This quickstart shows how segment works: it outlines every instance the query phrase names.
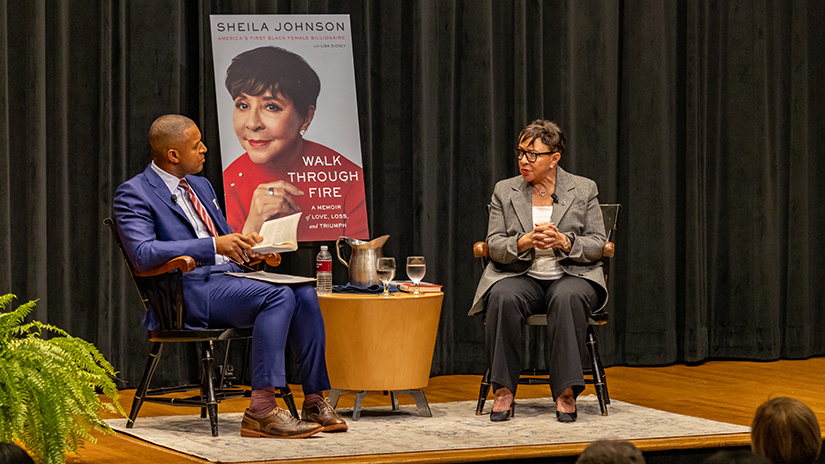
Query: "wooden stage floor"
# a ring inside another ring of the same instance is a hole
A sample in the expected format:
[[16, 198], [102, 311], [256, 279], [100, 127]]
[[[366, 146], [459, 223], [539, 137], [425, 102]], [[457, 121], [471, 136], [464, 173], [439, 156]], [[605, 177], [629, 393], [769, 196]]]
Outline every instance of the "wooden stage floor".
[[[814, 410], [825, 433], [825, 358], [812, 358], [807, 360], [785, 360], [772, 362], [712, 361], [695, 366], [677, 365], [662, 367], [612, 367], [607, 369], [607, 379], [611, 398], [655, 409], [747, 426], [756, 408], [767, 399], [778, 396], [788, 396], [801, 400]], [[289, 463], [325, 462], [346, 463], [367, 462], [371, 463], [488, 462], [573, 462], [587, 443], [572, 444], [412, 453], [313, 460], [293, 460]], [[124, 435], [104, 436], [96, 433], [99, 442], [86, 444], [80, 455], [68, 454], [66, 462], [75, 464], [167, 463], [172, 464], [207, 461], [165, 449]], [[651, 439], [633, 441], [643, 452], [648, 462], [699, 462], [716, 449], [749, 446], [748, 434], [732, 435], [669, 439]], [[477, 399], [480, 375], [452, 375], [432, 378], [425, 392], [430, 403], [471, 400]], [[193, 409], [146, 403], [141, 410], [140, 417], [180, 414]], [[248, 399], [239, 398], [221, 402], [219, 412], [242, 412], [248, 404]], [[548, 397], [548, 386], [519, 386], [519, 397]], [[364, 399], [363, 407], [388, 405], [389, 400], [381, 395], [371, 394]], [[135, 390], [121, 391], [123, 408], [128, 411]], [[339, 402], [339, 407], [352, 407], [354, 395], [344, 395]], [[300, 387], [293, 387], [299, 409], [302, 401]], [[415, 404], [405, 395], [399, 395], [401, 404]], [[594, 393], [589, 385], [584, 394]]]

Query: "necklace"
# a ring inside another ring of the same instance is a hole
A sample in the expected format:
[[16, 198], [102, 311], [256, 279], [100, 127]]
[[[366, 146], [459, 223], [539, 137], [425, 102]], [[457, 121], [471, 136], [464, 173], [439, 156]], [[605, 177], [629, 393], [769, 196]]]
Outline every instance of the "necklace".
[[537, 191], [539, 194], [539, 195], [543, 197], [546, 196], [547, 193], [545, 189], [538, 190], [538, 188], [536, 185]]

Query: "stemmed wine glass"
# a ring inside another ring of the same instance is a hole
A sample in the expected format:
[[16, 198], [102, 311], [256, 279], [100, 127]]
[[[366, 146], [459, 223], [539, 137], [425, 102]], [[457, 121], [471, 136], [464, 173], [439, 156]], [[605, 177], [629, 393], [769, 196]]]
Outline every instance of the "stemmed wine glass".
[[388, 289], [388, 284], [394, 277], [396, 268], [395, 259], [392, 257], [382, 257], [377, 259], [377, 273], [379, 278], [383, 284], [384, 290], [381, 296], [390, 296]]
[[408, 278], [414, 282], [414, 295], [420, 295], [419, 285], [426, 272], [426, 267], [425, 258], [422, 256], [409, 256], [407, 259], [406, 269]]

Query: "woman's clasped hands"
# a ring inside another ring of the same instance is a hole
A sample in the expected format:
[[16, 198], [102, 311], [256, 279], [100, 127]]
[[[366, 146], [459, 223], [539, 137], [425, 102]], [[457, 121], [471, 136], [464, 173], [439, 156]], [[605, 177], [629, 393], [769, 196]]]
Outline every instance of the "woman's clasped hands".
[[553, 248], [562, 248], [567, 241], [567, 237], [562, 233], [561, 233], [553, 222], [547, 222], [543, 223], [537, 223], [534, 228], [529, 234], [532, 247], [542, 250], [547, 250]]

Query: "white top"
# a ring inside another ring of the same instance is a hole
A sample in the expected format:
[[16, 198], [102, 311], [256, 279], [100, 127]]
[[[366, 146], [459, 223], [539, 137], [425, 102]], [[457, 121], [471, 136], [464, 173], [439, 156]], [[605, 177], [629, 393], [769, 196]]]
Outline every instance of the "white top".
[[[553, 280], [558, 279], [564, 275], [564, 271], [559, 264], [556, 258], [555, 249], [541, 250], [537, 248], [535, 250], [535, 256], [531, 266], [527, 273], [531, 277], [542, 280]], [[552, 216], [553, 206], [533, 206], [532, 211], [534, 224], [550, 222]]]

